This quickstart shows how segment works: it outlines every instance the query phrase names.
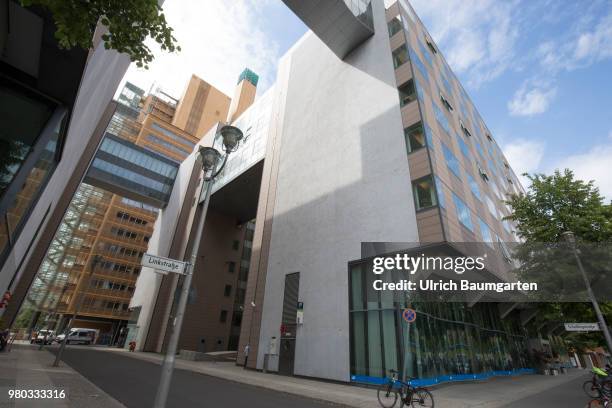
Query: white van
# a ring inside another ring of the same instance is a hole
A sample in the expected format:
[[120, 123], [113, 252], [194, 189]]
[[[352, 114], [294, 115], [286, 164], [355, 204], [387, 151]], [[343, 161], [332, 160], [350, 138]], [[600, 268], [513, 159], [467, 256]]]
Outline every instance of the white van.
[[79, 328], [75, 328], [70, 330], [67, 337], [66, 344], [85, 344], [89, 345], [94, 343], [95, 339], [97, 338], [98, 330], [94, 329]]

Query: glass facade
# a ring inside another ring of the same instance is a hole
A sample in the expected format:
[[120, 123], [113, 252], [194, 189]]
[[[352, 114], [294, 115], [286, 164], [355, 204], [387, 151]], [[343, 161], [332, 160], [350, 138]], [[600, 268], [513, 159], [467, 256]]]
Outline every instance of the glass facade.
[[29, 215], [54, 171], [59, 161], [67, 113], [65, 109], [48, 100], [44, 97], [5, 79], [0, 78], [0, 262], [5, 259], [18, 237]]
[[458, 220], [467, 228], [471, 231], [473, 231], [473, 224], [471, 218], [470, 210], [463, 200], [462, 200], [453, 192], [453, 200], [456, 208]]
[[[423, 384], [431, 384], [454, 379], [475, 379], [529, 368], [527, 341], [516, 314], [510, 314], [504, 319], [500, 319], [497, 304], [489, 303], [480, 303], [470, 307], [463, 303], [442, 303], [416, 302], [405, 292], [374, 291], [372, 287], [372, 280], [397, 281], [410, 278], [395, 270], [381, 275], [374, 275], [368, 262], [354, 264], [349, 267], [350, 303], [351, 377], [353, 381], [373, 382], [385, 376], [390, 369], [398, 370], [405, 376], [415, 377]], [[409, 306], [417, 311], [417, 320], [409, 325], [401, 318], [401, 311]]]

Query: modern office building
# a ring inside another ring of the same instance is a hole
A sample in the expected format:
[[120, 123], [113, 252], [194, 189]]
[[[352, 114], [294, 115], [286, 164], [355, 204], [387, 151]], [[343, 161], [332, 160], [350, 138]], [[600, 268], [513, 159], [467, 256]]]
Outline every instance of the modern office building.
[[[195, 109], [187, 101], [182, 103], [158, 89], [149, 94], [127, 82], [120, 95], [114, 113], [105, 131], [105, 136], [60, 225], [25, 299], [17, 323], [19, 327], [36, 327], [51, 326], [59, 331], [65, 326], [73, 313], [78, 309], [78, 316], [72, 327], [96, 328], [100, 333], [97, 343], [108, 344], [123, 340], [122, 333], [130, 313], [128, 307], [140, 269], [140, 262], [146, 249], [158, 211], [164, 204], [164, 190], [171, 188], [177, 165], [192, 152], [199, 137], [171, 124], [177, 115], [197, 116], [190, 122], [197, 131], [201, 124], [219, 120], [217, 108], [223, 110], [225, 116], [229, 107], [229, 98], [221, 105], [214, 98], [212, 108], [204, 101]], [[193, 76], [184, 94], [191, 94], [203, 86], [215, 95], [222, 93], [201, 79]], [[149, 191], [147, 195], [151, 202], [143, 203], [132, 196], [135, 190], [155, 187], [159, 182], [163, 186], [159, 192]], [[119, 185], [116, 181], [118, 175], [125, 176], [131, 183]], [[129, 162], [137, 163], [141, 159], [143, 168], [130, 167]]]
[[[54, 37], [55, 23], [49, 11], [40, 7], [22, 7], [16, 0], [2, 1], [0, 9], [0, 139], [1, 147], [0, 218], [0, 292], [13, 294], [22, 278], [31, 279], [33, 263], [39, 263], [77, 188], [87, 164], [87, 158], [93, 154], [99, 142], [96, 131], [99, 122], [109, 119], [108, 105], [130, 62], [129, 57], [105, 48], [100, 39], [105, 29], [97, 27], [92, 50], [62, 49]], [[7, 307], [14, 306], [14, 295]], [[8, 320], [3, 316], [4, 325]], [[0, 315], [6, 314], [2, 308]]]
[[[472, 251], [455, 244], [468, 243], [490, 255], [488, 265], [481, 278], [512, 281], [506, 243], [516, 241], [511, 224], [502, 218], [510, 213], [503, 201], [506, 194], [521, 191], [520, 183], [505, 159], [492, 134], [413, 9], [405, 0], [385, 5], [380, 1], [284, 1], [312, 29], [280, 59], [276, 84], [240, 115], [229, 116], [233, 125], [240, 127], [246, 136], [221, 179], [215, 182], [198, 263], [195, 267], [193, 296], [187, 311], [179, 348], [194, 351], [232, 349], [236, 342], [219, 343], [221, 330], [229, 330], [230, 307], [216, 300], [206, 304], [206, 298], [232, 297], [234, 273], [242, 247], [249, 247], [248, 280], [241, 293], [238, 363], [244, 362], [243, 348], [250, 345], [248, 367], [291, 374], [343, 381], [375, 382], [392, 368], [430, 383], [528, 371], [527, 338], [522, 326], [534, 316], [512, 303], [485, 302], [481, 295], [457, 303], [415, 303], [408, 295], [373, 291], [369, 253], [362, 251], [362, 243], [377, 242], [411, 243], [413, 250], [449, 255]], [[181, 164], [168, 206], [159, 216], [147, 251], [179, 260], [189, 253], [189, 238], [202, 207], [193, 203], [201, 181], [194, 153]], [[141, 350], [163, 351], [178, 278], [143, 272], [139, 276], [131, 305], [135, 310], [130, 334]], [[420, 317], [407, 328], [397, 311], [411, 305]], [[209, 146], [216, 142], [214, 127], [199, 143]], [[254, 220], [252, 237], [244, 232], [245, 221]], [[172, 241], [164, 240], [170, 230]]]

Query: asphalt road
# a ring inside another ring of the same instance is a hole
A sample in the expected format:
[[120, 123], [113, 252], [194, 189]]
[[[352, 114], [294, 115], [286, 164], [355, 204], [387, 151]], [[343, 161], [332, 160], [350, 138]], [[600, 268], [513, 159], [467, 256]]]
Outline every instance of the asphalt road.
[[[63, 359], [71, 367], [128, 408], [150, 408], [153, 404], [161, 367], [153, 363], [112, 353], [80, 348], [78, 349], [67, 347]], [[216, 408], [221, 407], [277, 408], [281, 407], [304, 408], [328, 408], [333, 405], [319, 401], [256, 387], [188, 371], [175, 369], [169, 396], [167, 407], [212, 407]]]
[[543, 408], [548, 407], [555, 408], [559, 407], [576, 408], [582, 408], [586, 406], [590, 400], [588, 396], [582, 391], [582, 386], [584, 382], [590, 379], [590, 375], [584, 375], [576, 378], [571, 381], [549, 389], [544, 392], [531, 395], [523, 399], [517, 400], [510, 404], [504, 406], [504, 408]]

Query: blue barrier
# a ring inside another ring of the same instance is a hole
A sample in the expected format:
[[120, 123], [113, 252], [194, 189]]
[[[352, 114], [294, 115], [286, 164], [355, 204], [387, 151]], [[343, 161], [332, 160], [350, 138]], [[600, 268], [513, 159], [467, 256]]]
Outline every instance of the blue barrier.
[[[492, 377], [503, 376], [513, 376], [529, 374], [535, 374], [535, 369], [529, 368], [521, 368], [523, 369], [508, 370], [492, 371], [475, 374], [456, 374], [444, 375], [430, 378], [414, 379], [409, 382], [411, 385], [419, 387], [426, 386], [431, 386], [447, 382], [473, 381], [478, 380], [484, 380]], [[387, 383], [387, 378], [359, 375], [351, 375], [351, 382], [373, 385], [379, 385]]]

